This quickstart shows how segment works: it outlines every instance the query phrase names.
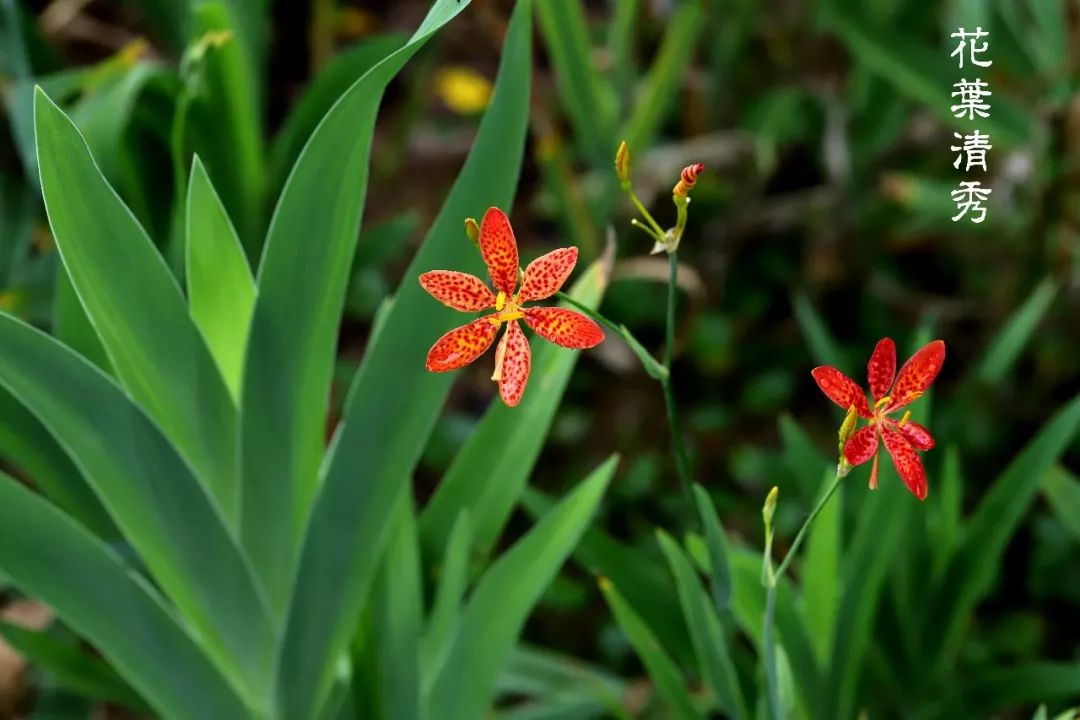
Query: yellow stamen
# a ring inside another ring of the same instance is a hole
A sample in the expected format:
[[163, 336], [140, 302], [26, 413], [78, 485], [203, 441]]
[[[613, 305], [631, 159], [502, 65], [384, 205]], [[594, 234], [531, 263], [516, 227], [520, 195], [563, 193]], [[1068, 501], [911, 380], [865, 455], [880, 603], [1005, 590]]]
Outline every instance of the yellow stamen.
[[496, 311], [502, 311], [506, 304], [507, 300], [507, 296], [505, 292], [500, 291], [497, 296], [495, 306]]
[[892, 402], [892, 397], [888, 396], [883, 397], [875, 403], [874, 410], [876, 411]]
[[905, 412], [905, 413], [900, 421], [897, 426], [902, 428], [909, 420], [912, 414], [910, 410]]

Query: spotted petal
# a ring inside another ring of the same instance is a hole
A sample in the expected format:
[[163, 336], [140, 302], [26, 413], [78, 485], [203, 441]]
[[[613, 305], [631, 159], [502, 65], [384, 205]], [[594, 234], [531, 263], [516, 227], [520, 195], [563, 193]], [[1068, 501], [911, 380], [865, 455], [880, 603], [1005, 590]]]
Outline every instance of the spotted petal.
[[930, 450], [935, 447], [935, 441], [927, 428], [915, 422], [909, 421], [896, 428], [916, 449], [924, 451]]
[[465, 312], [476, 312], [494, 307], [496, 300], [495, 295], [482, 280], [470, 274], [454, 271], [430, 271], [420, 275], [419, 280], [422, 287], [436, 299], [451, 308]]
[[486, 212], [481, 222], [479, 244], [481, 253], [495, 287], [509, 296], [513, 294], [519, 278], [519, 258], [516, 240], [508, 218], [502, 210], [491, 206]]
[[887, 427], [882, 427], [882, 435], [885, 446], [899, 475], [907, 487], [918, 499], [922, 500], [926, 498], [928, 489], [926, 473], [919, 456], [912, 444], [899, 432]]
[[582, 349], [594, 347], [604, 340], [605, 334], [596, 322], [578, 312], [564, 308], [552, 307], [524, 308], [524, 319], [527, 325], [540, 336], [562, 347]]
[[937, 376], [941, 369], [945, 358], [945, 343], [940, 340], [935, 340], [917, 351], [904, 365], [899, 372], [895, 386], [892, 391], [891, 396], [893, 400], [889, 407], [890, 412], [904, 406], [918, 398], [932, 383]]
[[536, 259], [528, 265], [524, 272], [520, 293], [519, 302], [539, 301], [550, 297], [560, 289], [573, 270], [578, 257], [578, 249], [574, 247], [556, 249]]
[[869, 420], [871, 416], [869, 406], [863, 390], [852, 380], [835, 368], [828, 366], [819, 366], [812, 371], [812, 375], [819, 387], [829, 399], [846, 411], [854, 405], [859, 416]]
[[896, 373], [896, 350], [895, 343], [889, 338], [884, 338], [878, 342], [868, 362], [867, 371], [868, 383], [872, 394], [875, 401], [885, 396], [893, 384]]
[[515, 407], [520, 401], [524, 393], [531, 368], [531, 351], [525, 336], [517, 321], [510, 321], [497, 349], [496, 358], [496, 369], [492, 379], [498, 383], [501, 398], [508, 407]]
[[878, 448], [878, 437], [875, 425], [868, 425], [854, 433], [848, 440], [844, 447], [844, 457], [849, 464], [855, 466], [864, 463], [874, 456]]
[[428, 353], [426, 364], [427, 370], [434, 372], [444, 372], [454, 370], [469, 364], [485, 352], [493, 342], [499, 327], [490, 321], [490, 316], [486, 316], [450, 331], [437, 340]]

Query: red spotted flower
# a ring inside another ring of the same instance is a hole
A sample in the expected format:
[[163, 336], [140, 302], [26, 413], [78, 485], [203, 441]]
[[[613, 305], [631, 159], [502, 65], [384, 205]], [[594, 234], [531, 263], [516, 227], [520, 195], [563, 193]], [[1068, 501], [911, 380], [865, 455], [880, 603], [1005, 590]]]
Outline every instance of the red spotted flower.
[[594, 347], [604, 339], [604, 333], [593, 320], [575, 311], [558, 307], [523, 307], [523, 303], [546, 299], [557, 293], [571, 273], [577, 261], [577, 247], [560, 248], [533, 260], [521, 275], [517, 245], [509, 220], [503, 211], [493, 207], [485, 213], [480, 226], [478, 246], [498, 295], [494, 294], [481, 279], [469, 274], [452, 271], [433, 271], [422, 274], [418, 280], [424, 289], [443, 304], [463, 312], [495, 311], [443, 335], [429, 350], [425, 367], [431, 372], [445, 372], [460, 368], [479, 358], [490, 346], [504, 323], [508, 326], [496, 350], [495, 369], [492, 380], [498, 383], [501, 397], [507, 406], [515, 407], [522, 398], [531, 368], [531, 355], [528, 342], [517, 320], [522, 320], [538, 335], [562, 347], [581, 349]]
[[862, 387], [835, 368], [827, 366], [816, 367], [811, 373], [819, 387], [833, 402], [845, 409], [854, 408], [859, 417], [869, 420], [869, 424], [850, 436], [843, 448], [844, 459], [853, 467], [874, 458], [869, 487], [876, 488], [877, 482], [879, 440], [883, 442], [899, 475], [911, 492], [922, 501], [927, 496], [927, 478], [918, 452], [934, 448], [935, 441], [925, 427], [910, 420], [910, 410], [898, 420], [888, 417], [920, 397], [932, 383], [942, 368], [945, 356], [945, 343], [938, 339], [918, 350], [896, 374], [896, 349], [893, 341], [886, 337], [877, 344], [867, 365], [868, 381], [874, 403], [871, 408]]

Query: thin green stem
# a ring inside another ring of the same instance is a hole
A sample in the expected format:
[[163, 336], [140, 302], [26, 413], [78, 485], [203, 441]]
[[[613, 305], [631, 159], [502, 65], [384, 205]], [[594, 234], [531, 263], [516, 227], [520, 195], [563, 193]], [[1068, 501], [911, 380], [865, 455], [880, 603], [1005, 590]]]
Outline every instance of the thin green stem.
[[638, 211], [648, 223], [662, 243], [665, 236], [664, 231], [644, 206], [632, 190], [626, 189], [625, 191], [628, 196]]
[[667, 372], [665, 377], [661, 382], [663, 389], [674, 458], [679, 479], [687, 500], [690, 517], [695, 517], [694, 509], [695, 505], [692, 492], [688, 458], [680, 425], [676, 403], [671, 380], [671, 373], [675, 340], [675, 321], [678, 286], [677, 282], [678, 264], [676, 252], [669, 252], [669, 272], [665, 332], [665, 344], [663, 358], [663, 366]]
[[780, 565], [773, 571], [771, 567], [771, 536], [766, 543], [766, 550], [764, 579], [767, 591], [763, 633], [765, 671], [771, 720], [784, 720], [780, 704], [774, 633], [776, 593], [781, 579], [801, 545], [809, 529], [820, 512], [835, 493], [846, 473], [841, 472], [839, 464], [835, 478], [803, 523]]

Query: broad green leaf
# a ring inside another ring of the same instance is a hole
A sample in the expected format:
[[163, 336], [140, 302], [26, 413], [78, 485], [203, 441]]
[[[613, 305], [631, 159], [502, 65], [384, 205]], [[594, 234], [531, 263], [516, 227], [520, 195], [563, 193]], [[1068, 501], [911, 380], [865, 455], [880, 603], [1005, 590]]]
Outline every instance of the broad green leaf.
[[[298, 159], [281, 194], [267, 236], [257, 280], [258, 291], [249, 340], [242, 397], [242, 540], [267, 588], [275, 616], [285, 615], [302, 538], [319, 485], [328, 404], [338, 331], [366, 190], [374, 125], [380, 100], [388, 83], [439, 27], [468, 5], [454, 0], [438, 0], [413, 38], [354, 83], [321, 121]], [[461, 242], [460, 219], [475, 212], [474, 195], [482, 182], [500, 189], [488, 199], [507, 201], [518, 169], [513, 158], [519, 145], [511, 119], [489, 112], [501, 126], [487, 131], [501, 136], [493, 146], [483, 142], [484, 163], [475, 158], [435, 227], [445, 245], [449, 239], [449, 217], [454, 217], [455, 246]], [[353, 392], [371, 422], [362, 422], [356, 450], [365, 456], [367, 443], [390, 451], [394, 443], [380, 437], [380, 427], [394, 440], [417, 443], [417, 435], [398, 425], [393, 416], [412, 419], [402, 386], [386, 382], [386, 374], [397, 376], [405, 358], [421, 357], [410, 351], [385, 353], [385, 343], [370, 347], [358, 377], [360, 383], [377, 356], [387, 367], [376, 380], [379, 390]], [[404, 333], [419, 346], [428, 325], [410, 320], [379, 334], [380, 341]], [[419, 318], [419, 287], [409, 283], [416, 293], [400, 292], [393, 314]], [[353, 488], [370, 483], [352, 469], [346, 482]], [[366, 456], [356, 467], [381, 471], [381, 464]], [[304, 682], [290, 684], [302, 695], [311, 691]], [[411, 467], [411, 462], [393, 479], [398, 485]], [[327, 481], [331, 486], [339, 482], [332, 467]], [[417, 363], [418, 375], [424, 374], [422, 359]], [[306, 655], [301, 662], [313, 669]]]
[[1042, 483], [1042, 490], [1051, 508], [1061, 523], [1080, 541], [1080, 479], [1061, 466], [1055, 466], [1046, 474]]
[[[687, 627], [681, 612], [678, 598], [662, 563], [647, 554], [641, 549], [628, 546], [616, 540], [597, 527], [591, 527], [572, 555], [582, 569], [591, 574], [606, 577], [619, 587], [632, 604], [637, 614], [641, 616], [680, 663], [688, 664], [693, 662], [694, 654]], [[532, 488], [528, 488], [522, 498], [522, 506], [534, 518], [542, 516], [554, 505], [554, 501]]]
[[608, 50], [611, 54], [613, 83], [618, 96], [626, 95], [625, 102], [629, 95], [628, 91], [636, 72], [634, 46], [639, 17], [642, 12], [642, 0], [621, 0], [614, 4], [613, 14], [608, 33]]
[[323, 117], [341, 95], [360, 77], [381, 60], [403, 45], [405, 38], [397, 34], [385, 34], [363, 39], [351, 47], [334, 56], [329, 62], [312, 80], [289, 113], [271, 148], [273, 187], [278, 189], [285, 181], [286, 175], [295, 162], [305, 143]]
[[98, 499], [63, 449], [39, 420], [6, 390], [0, 381], [0, 454], [7, 467], [16, 467], [32, 479], [38, 490], [68, 514], [94, 533], [103, 537], [115, 536], [116, 528]]
[[931, 621], [923, 623], [924, 637], [938, 652], [938, 662], [943, 663], [954, 655], [971, 612], [989, 588], [1000, 566], [1001, 556], [1039, 490], [1041, 481], [1080, 431], [1080, 396], [1076, 396], [1054, 415], [997, 478], [963, 528], [958, 549], [948, 566], [942, 583], [926, 603]]
[[50, 606], [64, 623], [89, 640], [145, 700], [164, 718], [247, 718], [247, 709], [220, 670], [212, 665], [166, 604], [149, 584], [134, 573], [103, 543], [44, 500], [6, 476], [0, 475], [0, 568], [18, 588]]
[[[480, 423], [457, 454], [423, 513], [421, 526], [426, 543], [432, 547], [442, 547], [455, 519], [464, 508], [470, 512], [475, 547], [481, 552], [488, 552], [496, 542], [528, 481], [542, 448], [579, 354], [536, 338], [528, 391], [518, 407], [510, 409], [497, 399], [493, 400]], [[591, 308], [598, 306], [606, 284], [602, 261], [597, 261], [588, 268], [569, 293], [573, 299]]]
[[617, 457], [612, 457], [595, 470], [485, 572], [472, 594], [456, 628], [447, 660], [432, 689], [430, 708], [442, 720], [469, 720], [482, 717], [490, 704], [504, 663], [513, 649], [531, 611], [577, 544], [596, 511], [617, 465]]
[[42, 188], [49, 219], [64, 265], [125, 389], [163, 430], [206, 487], [227, 519], [234, 519], [237, 512], [237, 489], [235, 485], [235, 410], [222, 379], [191, 318], [177, 283], [148, 236], [99, 171], [84, 140], [66, 115], [38, 88], [35, 100], [38, 160]]
[[[207, 33], [231, 33], [226, 41], [208, 50], [198, 64], [197, 90], [188, 89], [192, 100], [187, 121], [190, 142], [203, 160], [227, 208], [243, 244], [256, 258], [264, 226], [263, 209], [265, 177], [260, 79], [252, 45], [254, 28], [245, 27], [245, 14], [258, 13], [265, 0], [201, 0], [192, 5], [192, 35], [188, 45], [199, 43]], [[180, 178], [187, 176], [186, 166], [178, 168]], [[179, 159], [187, 163], [187, 155]]]
[[1003, 381], [1020, 357], [1025, 347], [1033, 337], [1040, 323], [1050, 308], [1058, 292], [1058, 284], [1053, 279], [1047, 278], [1042, 281], [1015, 312], [1010, 317], [991, 343], [982, 360], [975, 368], [975, 377], [986, 384], [995, 385]]
[[[822, 472], [832, 472], [837, 460], [830, 460], [822, 451], [822, 447], [811, 438], [802, 426], [789, 414], [785, 412], [779, 416], [778, 429], [782, 444], [782, 459], [789, 476], [794, 482], [801, 500], [808, 502], [813, 501], [819, 488], [819, 480]], [[830, 456], [838, 459], [838, 446], [834, 444], [828, 448]]]
[[[90, 698], [117, 703], [136, 710], [147, 710], [145, 701], [106, 663], [75, 644], [62, 642], [46, 632], [30, 630], [0, 621], [0, 636], [20, 655], [29, 662], [49, 672], [62, 685]], [[0, 482], [9, 482], [9, 479], [0, 478]]]
[[651, 629], [624, 598], [610, 580], [602, 577], [600, 581], [600, 588], [619, 626], [625, 634], [645, 667], [658, 692], [670, 707], [673, 716], [682, 720], [698, 720], [706, 716], [697, 708], [687, 689], [679, 668], [667, 653]]
[[418, 720], [425, 715], [421, 711], [420, 638], [423, 615], [423, 594], [416, 522], [411, 491], [401, 492], [391, 519], [392, 524], [373, 594], [374, 612], [373, 634], [377, 646], [382, 718], [386, 720]]
[[730, 565], [728, 558], [726, 534], [708, 492], [696, 483], [693, 487], [694, 499], [703, 529], [708, 552], [710, 585], [712, 596], [717, 612], [725, 611], [730, 607], [732, 582]]
[[579, 142], [579, 149], [597, 166], [606, 166], [613, 161], [617, 144], [616, 131], [616, 107], [608, 85], [603, 80], [595, 68], [583, 4], [578, 0], [537, 0], [536, 7], [540, 31], [551, 60], [561, 99]]
[[[690, 561], [676, 542], [662, 530], [658, 530], [658, 539], [674, 576], [684, 616], [687, 622], [697, 658], [699, 671], [711, 690], [720, 709], [727, 715], [736, 719], [750, 717], [738, 681], [721, 621], [702, 586]], [[722, 561], [726, 565], [726, 555]]]
[[438, 569], [438, 580], [431, 612], [422, 640], [422, 650], [421, 655], [425, 695], [427, 694], [445, 660], [468, 581], [469, 559], [472, 546], [472, 530], [468, 510], [463, 510], [456, 520], [447, 540], [441, 565]]
[[191, 316], [202, 334], [234, 400], [238, 400], [248, 331], [255, 299], [254, 281], [239, 239], [217, 194], [200, 160], [197, 156], [193, 162], [188, 184], [186, 234], [186, 278]]
[[959, 452], [955, 444], [950, 444], [946, 447], [941, 480], [940, 500], [934, 509], [936, 521], [933, 526], [935, 538], [933, 544], [935, 555], [934, 559], [935, 577], [939, 578], [956, 549], [960, 531], [963, 495], [963, 482], [961, 473]]
[[[408, 271], [354, 380], [340, 426], [324, 463], [323, 480], [305, 540], [281, 656], [281, 708], [287, 717], [303, 717], [328, 691], [335, 657], [347, 646], [377, 561], [377, 548], [397, 493], [406, 484], [445, 399], [452, 376], [427, 374], [422, 363], [430, 344], [462, 318], [433, 301], [412, 278], [430, 268], [480, 269], [475, 247], [463, 236], [461, 223], [465, 216], [477, 216], [487, 204], [508, 205], [518, 176], [527, 123], [531, 61], [529, 2], [519, 2], [510, 25], [494, 94], [466, 163], [430, 232]], [[415, 44], [400, 50], [369, 73], [351, 92], [370, 93], [381, 86], [415, 49]], [[352, 102], [348, 94], [318, 130], [352, 139], [358, 127], [335, 115]], [[440, 0], [420, 28], [431, 32], [466, 4]], [[302, 169], [307, 161], [302, 157], [290, 183], [301, 177], [315, 195], [326, 196], [324, 176]], [[340, 156], [341, 146], [324, 146], [318, 133], [305, 152]], [[302, 226], [311, 226], [307, 209], [297, 197], [293, 221]], [[294, 251], [304, 256], [312, 254], [305, 239]], [[292, 506], [274, 506], [280, 517], [287, 518]], [[264, 442], [280, 443], [278, 435], [268, 434]], [[264, 528], [268, 538], [274, 537], [275, 527]], [[321, 432], [323, 418], [311, 417]], [[332, 341], [327, 349], [327, 360], [332, 359]], [[328, 384], [318, 383], [324, 395]]]
[[115, 376], [115, 372], [100, 339], [71, 283], [67, 270], [60, 264], [57, 270], [54, 293], [52, 334], [67, 346], [81, 355], [108, 374]]
[[681, 4], [667, 24], [660, 48], [647, 74], [642, 88], [635, 98], [631, 114], [622, 128], [618, 138], [626, 142], [632, 151], [641, 152], [650, 145], [669, 111], [685, 78], [704, 24], [703, 4], [698, 0], [687, 0]]
[[[830, 644], [837, 621], [837, 613], [841, 591], [840, 564], [842, 548], [842, 509], [843, 493], [836, 493], [821, 511], [815, 520], [808, 538], [805, 559], [802, 566], [804, 610], [807, 624], [813, 629], [810, 635], [818, 663], [825, 665], [829, 659]], [[823, 488], [833, 483], [835, 473], [829, 470], [824, 477]]]
[[821, 365], [829, 365], [843, 370], [845, 364], [844, 355], [821, 315], [815, 308], [807, 296], [801, 293], [797, 293], [792, 296], [793, 312], [814, 360]]
[[859, 519], [842, 567], [844, 589], [837, 612], [836, 630], [832, 639], [831, 664], [827, 671], [827, 681], [813, 717], [847, 718], [853, 714], [856, 690], [864, 668], [864, 659], [871, 637], [874, 618], [878, 608], [878, 597], [904, 533], [903, 523], [911, 516], [910, 512], [898, 511], [899, 504], [917, 502], [906, 490], [897, 476], [882, 462], [880, 488], [874, 492], [868, 492], [859, 499]]
[[0, 314], [0, 383], [34, 413], [63, 446], [160, 585], [201, 636], [206, 650], [221, 667], [240, 673], [253, 696], [263, 693], [274, 637], [251, 571], [212, 501], [156, 425], [107, 376], [50, 337], [6, 315]]

